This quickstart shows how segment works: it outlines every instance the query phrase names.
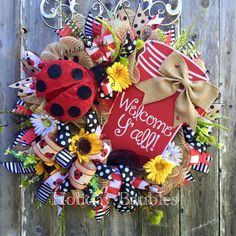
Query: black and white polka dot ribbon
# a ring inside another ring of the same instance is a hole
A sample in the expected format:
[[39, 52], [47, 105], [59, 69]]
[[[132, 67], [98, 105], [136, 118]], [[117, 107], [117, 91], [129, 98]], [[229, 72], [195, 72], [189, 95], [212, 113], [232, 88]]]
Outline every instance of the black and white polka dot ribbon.
[[97, 165], [97, 170], [96, 174], [100, 177], [110, 180], [106, 187], [105, 187], [101, 202], [102, 206], [98, 206], [104, 208], [108, 205], [110, 200], [112, 200], [113, 204], [118, 211], [122, 213], [127, 212], [133, 212], [138, 205], [139, 190], [144, 190], [149, 191], [153, 193], [161, 193], [158, 187], [149, 183], [141, 178], [135, 177], [133, 171], [129, 167], [122, 165], [117, 166], [119, 167], [114, 167], [101, 163]]
[[62, 122], [57, 125], [58, 133], [58, 135], [55, 142], [59, 145], [63, 147], [64, 147], [68, 146], [71, 142], [72, 135], [70, 129], [70, 127], [64, 123], [63, 124]]
[[121, 165], [118, 168], [122, 177], [122, 184], [120, 189], [120, 193], [117, 198], [113, 199], [113, 201], [112, 201], [114, 206], [120, 213], [129, 212], [133, 212], [136, 208], [138, 205], [138, 200], [139, 192], [131, 183], [133, 180], [134, 176], [133, 171], [131, 171], [129, 167]]
[[100, 205], [100, 200], [101, 200], [99, 196], [98, 196], [93, 199], [93, 187], [91, 185], [87, 185], [85, 189], [83, 190], [85, 199], [86, 199], [86, 204], [87, 202], [90, 206], [95, 207], [96, 207]]
[[100, 94], [99, 93], [101, 99], [107, 99], [105, 100], [113, 99], [115, 97], [115, 93], [113, 92], [109, 93], [111, 94], [105, 95], [103, 91], [101, 91]]
[[202, 152], [206, 152], [208, 147], [209, 147], [209, 145], [198, 142], [195, 137], [195, 132], [188, 126], [183, 126], [184, 137], [186, 142], [191, 145], [191, 146], [199, 152], [202, 153]]
[[[107, 165], [103, 164], [100, 163], [97, 167], [97, 174], [101, 177], [110, 180], [107, 186], [104, 191], [103, 198], [108, 199], [112, 199], [113, 201], [113, 205], [115, 206], [117, 210], [123, 213], [123, 212], [127, 212], [131, 211], [131, 212], [136, 208], [137, 204], [136, 198], [138, 197], [138, 190], [133, 186], [132, 186], [130, 182], [133, 181], [133, 173], [128, 167], [121, 165], [117, 168], [113, 168]], [[125, 201], [124, 198], [131, 203], [128, 207]]]
[[86, 114], [86, 125], [85, 130], [90, 133], [95, 133], [98, 126], [99, 126], [99, 122], [98, 117], [95, 111], [91, 110]]
[[127, 57], [133, 53], [136, 47], [136, 40], [132, 40], [131, 37], [131, 36], [129, 32], [127, 32], [126, 38], [124, 43], [121, 48], [121, 57]]
[[59, 187], [59, 189], [58, 189], [60, 192], [64, 192], [65, 193], [69, 192], [73, 189], [75, 188], [70, 184], [69, 177], [66, 177]]
[[116, 172], [116, 170], [110, 166], [107, 165], [102, 163], [100, 163], [97, 165], [97, 169], [96, 173], [99, 177], [104, 178], [108, 180], [112, 180], [112, 174]]

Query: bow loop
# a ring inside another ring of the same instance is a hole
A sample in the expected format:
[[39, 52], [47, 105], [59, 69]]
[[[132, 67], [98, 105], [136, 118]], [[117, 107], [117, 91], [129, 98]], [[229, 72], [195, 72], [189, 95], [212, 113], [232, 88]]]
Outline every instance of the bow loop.
[[140, 82], [135, 86], [144, 93], [144, 97], [142, 103], [144, 105], [155, 102], [158, 102], [162, 100], [170, 97], [176, 93], [176, 92], [180, 92], [175, 102], [174, 121], [173, 128], [183, 123], [188, 123], [193, 130], [195, 130], [197, 123], [197, 118], [198, 114], [194, 107], [198, 107], [196, 106], [206, 109], [212, 104], [218, 95], [219, 91], [214, 85], [207, 81], [193, 81], [189, 80], [189, 72], [187, 64], [184, 60], [177, 52], [174, 52], [168, 56], [159, 69], [161, 76]]

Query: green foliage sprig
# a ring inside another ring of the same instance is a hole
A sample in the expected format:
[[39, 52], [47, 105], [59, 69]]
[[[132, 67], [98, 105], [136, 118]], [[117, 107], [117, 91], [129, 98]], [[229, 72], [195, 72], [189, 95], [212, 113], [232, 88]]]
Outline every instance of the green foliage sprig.
[[8, 148], [5, 153], [5, 155], [13, 155], [14, 157], [22, 162], [23, 162], [24, 167], [30, 167], [34, 166], [38, 163], [39, 159], [35, 154], [31, 153], [25, 153], [21, 151], [16, 151], [9, 148]]
[[228, 131], [230, 130], [226, 127], [220, 124], [211, 122], [205, 118], [203, 117], [199, 117], [197, 121], [196, 134], [196, 140], [201, 143], [206, 143], [210, 145], [217, 145], [219, 146], [216, 140], [215, 136], [213, 136], [210, 132], [209, 128], [213, 127], [216, 128], [222, 129], [226, 131]]

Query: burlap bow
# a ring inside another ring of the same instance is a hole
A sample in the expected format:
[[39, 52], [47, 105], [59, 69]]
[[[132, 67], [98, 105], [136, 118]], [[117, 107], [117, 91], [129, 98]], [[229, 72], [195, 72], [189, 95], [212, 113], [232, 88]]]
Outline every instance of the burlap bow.
[[193, 130], [195, 130], [197, 122], [197, 118], [198, 114], [195, 108], [197, 106], [206, 109], [211, 105], [218, 95], [219, 91], [214, 85], [207, 81], [192, 81], [188, 79], [188, 73], [189, 75], [188, 67], [184, 60], [177, 52], [173, 52], [173, 53], [169, 55], [160, 67], [159, 71], [162, 75], [161, 77], [157, 77], [147, 80], [141, 82], [136, 85], [138, 89], [144, 92], [143, 105], [148, 104], [153, 102], [157, 102], [167, 98], [175, 94], [179, 89], [180, 93], [175, 102], [174, 121], [173, 128], [185, 122], [190, 125]]

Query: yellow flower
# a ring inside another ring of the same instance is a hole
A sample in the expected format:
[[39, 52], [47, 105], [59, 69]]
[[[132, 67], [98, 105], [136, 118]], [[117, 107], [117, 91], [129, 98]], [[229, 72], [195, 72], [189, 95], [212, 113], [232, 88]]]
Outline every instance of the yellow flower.
[[48, 175], [53, 175], [55, 173], [59, 171], [62, 173], [64, 172], [64, 169], [61, 168], [60, 165], [54, 162], [43, 162], [41, 159], [35, 166], [36, 174], [39, 175], [39, 176], [44, 174], [44, 178], [46, 178], [50, 176]]
[[157, 157], [151, 160], [144, 165], [144, 167], [147, 173], [148, 173], [147, 178], [149, 180], [158, 184], [163, 184], [168, 176], [170, 173], [171, 175], [172, 169], [173, 169], [175, 165], [163, 159], [162, 160], [162, 156], [157, 156]]
[[89, 134], [85, 133], [85, 129], [81, 129], [79, 135], [76, 135], [72, 137], [72, 139], [71, 143], [69, 147], [70, 153], [73, 154], [77, 155], [78, 158], [80, 162], [85, 161], [89, 161], [89, 156], [92, 155], [98, 154], [102, 149], [102, 143], [98, 136], [97, 135], [93, 133]]
[[129, 87], [132, 83], [130, 78], [129, 75], [128, 67], [124, 65], [119, 62], [115, 62], [112, 66], [107, 68], [107, 70], [108, 78], [113, 90], [116, 91], [121, 92]]

